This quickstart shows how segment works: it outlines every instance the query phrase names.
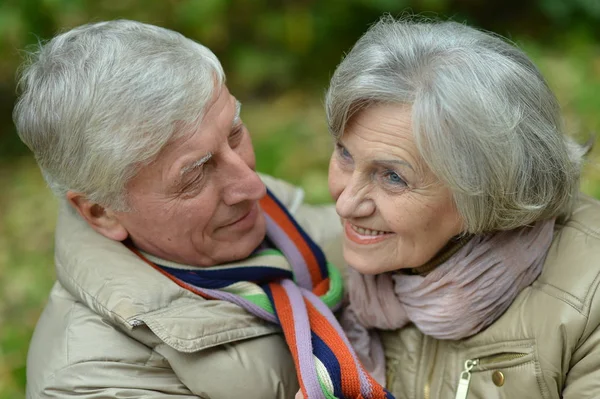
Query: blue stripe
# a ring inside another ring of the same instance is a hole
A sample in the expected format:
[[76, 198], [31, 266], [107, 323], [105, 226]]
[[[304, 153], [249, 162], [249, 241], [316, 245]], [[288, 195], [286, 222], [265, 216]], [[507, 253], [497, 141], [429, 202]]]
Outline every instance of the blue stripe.
[[266, 266], [258, 266], [234, 268], [225, 270], [216, 270], [202, 269], [194, 270], [178, 269], [170, 267], [157, 265], [167, 272], [188, 283], [199, 287], [213, 289], [221, 289], [237, 282], [253, 282], [259, 284], [289, 278], [293, 278], [293, 272]]
[[267, 193], [275, 202], [278, 205], [298, 231], [313, 253], [318, 263], [321, 274], [322, 279], [326, 278], [328, 274], [327, 266], [325, 256], [321, 249], [306, 233], [296, 221], [292, 215], [288, 212], [286, 208], [267, 187]]
[[221, 289], [226, 287], [232, 284], [232, 282], [228, 280], [214, 279], [208, 279], [189, 270], [176, 269], [162, 266], [159, 265], [163, 270], [181, 280], [189, 284], [200, 288], [213, 289]]
[[336, 356], [333, 352], [324, 342], [320, 337], [311, 330], [311, 339], [313, 347], [313, 354], [323, 363], [327, 370], [332, 381], [334, 389], [334, 396], [337, 398], [346, 399], [341, 390], [342, 383], [341, 376], [341, 370], [339, 362]]

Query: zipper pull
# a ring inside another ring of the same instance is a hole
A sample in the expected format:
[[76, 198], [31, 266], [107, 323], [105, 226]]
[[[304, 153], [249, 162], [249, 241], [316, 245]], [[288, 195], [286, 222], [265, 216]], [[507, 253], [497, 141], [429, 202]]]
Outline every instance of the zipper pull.
[[469, 388], [471, 376], [471, 370], [479, 363], [479, 359], [471, 360], [470, 359], [465, 362], [465, 367], [463, 372], [461, 372], [456, 393], [455, 399], [466, 399], [468, 395]]

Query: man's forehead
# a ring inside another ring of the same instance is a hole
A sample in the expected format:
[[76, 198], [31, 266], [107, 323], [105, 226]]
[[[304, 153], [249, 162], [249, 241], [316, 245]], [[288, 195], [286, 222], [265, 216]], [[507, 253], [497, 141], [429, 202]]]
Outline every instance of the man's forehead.
[[181, 121], [175, 122], [174, 133], [171, 138], [162, 149], [167, 150], [171, 147], [178, 147], [183, 144], [193, 136], [208, 125], [215, 122], [214, 118], [216, 117], [215, 112], [220, 112], [225, 106], [227, 102], [232, 102], [237, 101], [229, 92], [225, 84], [214, 88], [212, 98], [206, 105], [204, 110], [195, 120], [187, 122]]
[[233, 101], [233, 97], [230, 93], [226, 85], [222, 84], [224, 85], [217, 86], [213, 88], [213, 92], [211, 98], [207, 104], [204, 111], [205, 118], [213, 112], [217, 112], [221, 110], [227, 103]]

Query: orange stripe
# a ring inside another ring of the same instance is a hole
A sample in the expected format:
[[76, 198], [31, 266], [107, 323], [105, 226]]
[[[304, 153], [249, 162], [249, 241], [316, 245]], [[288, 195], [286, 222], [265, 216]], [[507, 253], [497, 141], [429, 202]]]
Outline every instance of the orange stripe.
[[317, 261], [312, 251], [301, 235], [285, 213], [271, 197], [267, 195], [260, 200], [260, 204], [262, 208], [278, 225], [296, 245], [299, 251], [305, 260], [314, 287], [321, 279], [321, 272]]
[[278, 317], [287, 343], [292, 355], [294, 362], [300, 386], [304, 397], [308, 399], [308, 394], [304, 385], [304, 382], [301, 377], [300, 372], [299, 359], [297, 351], [293, 311], [292, 307], [286, 292], [282, 286], [276, 283], [270, 283], [269, 286], [270, 287], [273, 299], [275, 311]]
[[[309, 317], [311, 328], [329, 347], [334, 353], [340, 363], [341, 368], [342, 388], [344, 395], [359, 399], [364, 398], [360, 392], [361, 385], [357, 368], [356, 370], [354, 359], [348, 348], [331, 324], [308, 300], [304, 299]], [[359, 367], [363, 370], [369, 381], [372, 388], [372, 399], [385, 399], [385, 392], [383, 387], [367, 372], [359, 361]]]
[[342, 384], [342, 392], [346, 396], [358, 399], [363, 399], [360, 389], [360, 380], [353, 356], [337, 332], [325, 317], [306, 299], [304, 299], [309, 317], [311, 328], [324, 342], [333, 352], [336, 356], [340, 364]]
[[319, 297], [324, 295], [328, 292], [329, 288], [330, 281], [328, 277], [320, 282], [313, 288], [312, 292]]
[[383, 386], [378, 383], [365, 369], [363, 365], [362, 364], [360, 365], [361, 369], [366, 376], [369, 381], [372, 388], [372, 392], [371, 390], [372, 395], [372, 399], [386, 399], [386, 393]]

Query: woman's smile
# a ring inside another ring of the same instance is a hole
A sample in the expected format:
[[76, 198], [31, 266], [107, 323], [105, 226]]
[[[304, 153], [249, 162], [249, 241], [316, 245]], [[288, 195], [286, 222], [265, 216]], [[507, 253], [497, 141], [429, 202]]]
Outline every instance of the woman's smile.
[[355, 243], [363, 245], [369, 244], [373, 244], [378, 243], [389, 238], [394, 235], [394, 233], [385, 231], [375, 230], [362, 227], [352, 224], [346, 220], [344, 223], [344, 229], [346, 238]]

